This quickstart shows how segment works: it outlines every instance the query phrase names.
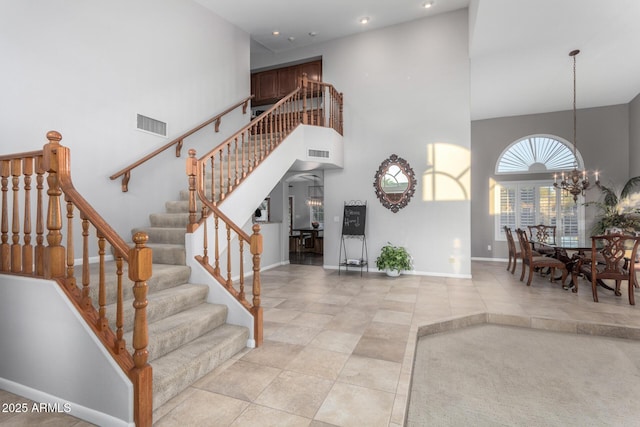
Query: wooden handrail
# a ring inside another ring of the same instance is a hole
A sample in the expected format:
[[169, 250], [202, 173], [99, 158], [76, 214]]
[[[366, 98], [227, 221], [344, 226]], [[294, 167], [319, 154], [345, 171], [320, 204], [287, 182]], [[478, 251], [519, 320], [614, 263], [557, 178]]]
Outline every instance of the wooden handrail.
[[135, 162], [121, 170], [110, 176], [110, 180], [114, 180], [123, 175], [121, 187], [122, 192], [127, 192], [131, 171], [142, 164], [173, 146], [176, 145], [176, 157], [180, 157], [183, 140], [188, 137], [209, 125], [215, 122], [215, 132], [219, 132], [219, 125], [220, 127], [222, 117], [241, 106], [243, 107], [243, 114], [246, 114], [249, 101], [255, 96], [253, 95], [248, 97], [228, 108], [221, 113], [204, 122], [174, 139], [168, 143], [152, 152]]
[[[251, 237], [246, 233], [220, 210], [218, 206], [298, 125], [305, 124], [330, 127], [342, 135], [342, 95], [330, 84], [312, 81], [303, 75], [297, 88], [223, 142], [200, 158], [196, 158], [196, 150], [190, 149], [186, 167], [189, 183], [189, 220], [187, 231], [191, 234], [204, 225], [202, 255], [195, 255], [196, 260], [234, 297], [254, 316], [254, 338], [257, 346], [262, 342], [262, 310], [260, 299], [260, 256], [262, 252], [262, 238], [259, 225], [254, 225]], [[244, 243], [248, 243], [253, 265], [252, 302], [246, 301], [244, 289]], [[232, 278], [232, 258], [231, 253], [232, 231], [237, 238], [239, 246], [237, 255], [239, 271], [235, 272], [239, 288], [235, 290]], [[226, 250], [226, 278], [222, 271], [220, 250]], [[213, 217], [214, 229], [210, 236], [207, 219], [209, 215]], [[219, 220], [226, 226], [226, 237], [220, 237]], [[202, 202], [202, 208], [198, 217], [197, 200]], [[214, 239], [210, 245], [209, 238]]]

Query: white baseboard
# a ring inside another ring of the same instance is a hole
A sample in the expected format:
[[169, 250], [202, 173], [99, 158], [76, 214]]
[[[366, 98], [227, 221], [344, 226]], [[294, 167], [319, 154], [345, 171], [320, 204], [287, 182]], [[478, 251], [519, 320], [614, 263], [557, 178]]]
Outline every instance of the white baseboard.
[[39, 412], [64, 413], [97, 425], [109, 426], [136, 427], [133, 421], [129, 422], [78, 404], [64, 400], [44, 392], [12, 381], [4, 378], [0, 378], [0, 388], [15, 394], [37, 402], [26, 408], [28, 413]]

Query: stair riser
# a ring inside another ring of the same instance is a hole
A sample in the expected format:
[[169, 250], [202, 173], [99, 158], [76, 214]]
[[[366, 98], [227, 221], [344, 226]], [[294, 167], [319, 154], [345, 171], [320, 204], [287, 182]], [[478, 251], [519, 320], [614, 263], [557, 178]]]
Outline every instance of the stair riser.
[[161, 213], [156, 214], [151, 214], [149, 218], [151, 226], [154, 227], [179, 228], [185, 229], [189, 222], [189, 217], [188, 213], [179, 213], [175, 214]]
[[166, 264], [179, 266], [180, 265], [186, 265], [186, 251], [184, 246], [180, 247], [171, 246], [167, 247], [161, 247], [156, 246], [152, 247], [153, 253], [153, 264]]

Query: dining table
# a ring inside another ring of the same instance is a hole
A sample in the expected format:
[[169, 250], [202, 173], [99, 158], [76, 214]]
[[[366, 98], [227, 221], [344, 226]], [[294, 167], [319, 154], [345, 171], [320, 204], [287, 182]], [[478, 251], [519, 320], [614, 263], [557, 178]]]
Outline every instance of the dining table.
[[[536, 251], [536, 246], [553, 257], [558, 259], [564, 263], [568, 271], [571, 275], [580, 274], [578, 267], [580, 260], [587, 258], [592, 250], [591, 241], [588, 245], [584, 237], [577, 240], [574, 239], [557, 242], [544, 242], [532, 241], [532, 246]], [[573, 281], [568, 285], [562, 287], [567, 290], [571, 289], [573, 293], [577, 292], [577, 287], [573, 286]], [[597, 283], [606, 289], [614, 290], [598, 278]], [[547, 251], [544, 251], [546, 247]]]
[[[294, 228], [291, 230], [299, 235], [301, 246], [303, 251], [308, 251], [318, 253], [323, 253], [323, 248], [321, 244], [320, 245], [321, 240], [319, 238], [323, 232], [323, 228], [317, 227], [300, 227], [298, 228]], [[306, 244], [302, 243], [304, 242], [309, 242]]]

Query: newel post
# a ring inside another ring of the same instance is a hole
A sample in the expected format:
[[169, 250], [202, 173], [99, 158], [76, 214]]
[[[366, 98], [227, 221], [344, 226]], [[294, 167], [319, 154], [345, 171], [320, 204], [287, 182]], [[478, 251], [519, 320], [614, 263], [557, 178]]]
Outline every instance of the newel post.
[[47, 245], [44, 249], [44, 277], [48, 279], [58, 277], [64, 277], [65, 271], [65, 249], [61, 244], [63, 236], [61, 232], [62, 226], [61, 203], [60, 199], [62, 194], [59, 181], [59, 177], [61, 173], [68, 173], [69, 149], [60, 145], [62, 137], [60, 133], [56, 131], [49, 131], [46, 136], [50, 142], [43, 147], [43, 167], [47, 174], [47, 183], [48, 207], [47, 212], [46, 225], [48, 232], [46, 236]]
[[197, 218], [196, 214], [197, 210], [196, 203], [196, 181], [198, 162], [196, 158], [196, 150], [191, 148], [188, 152], [189, 157], [188, 157], [186, 165], [186, 173], [188, 177], [189, 193], [189, 221], [187, 227], [187, 232], [191, 233], [194, 232], [197, 227]]
[[140, 232], [135, 234], [134, 239], [135, 247], [129, 250], [129, 279], [134, 282], [133, 290], [134, 298], [133, 306], [135, 310], [132, 344], [134, 349], [133, 359], [135, 364], [130, 373], [130, 378], [133, 384], [134, 392], [134, 421], [137, 427], [152, 425], [152, 367], [148, 363], [148, 329], [146, 308], [147, 304], [147, 292], [148, 288], [147, 281], [152, 275], [152, 250], [145, 246], [149, 236]]
[[253, 256], [253, 302], [251, 311], [254, 317], [254, 338], [256, 347], [261, 345], [263, 341], [263, 312], [260, 299], [261, 290], [260, 275], [260, 256], [263, 250], [263, 238], [260, 232], [260, 227], [257, 223], [252, 226], [253, 233], [250, 237], [250, 251]]

